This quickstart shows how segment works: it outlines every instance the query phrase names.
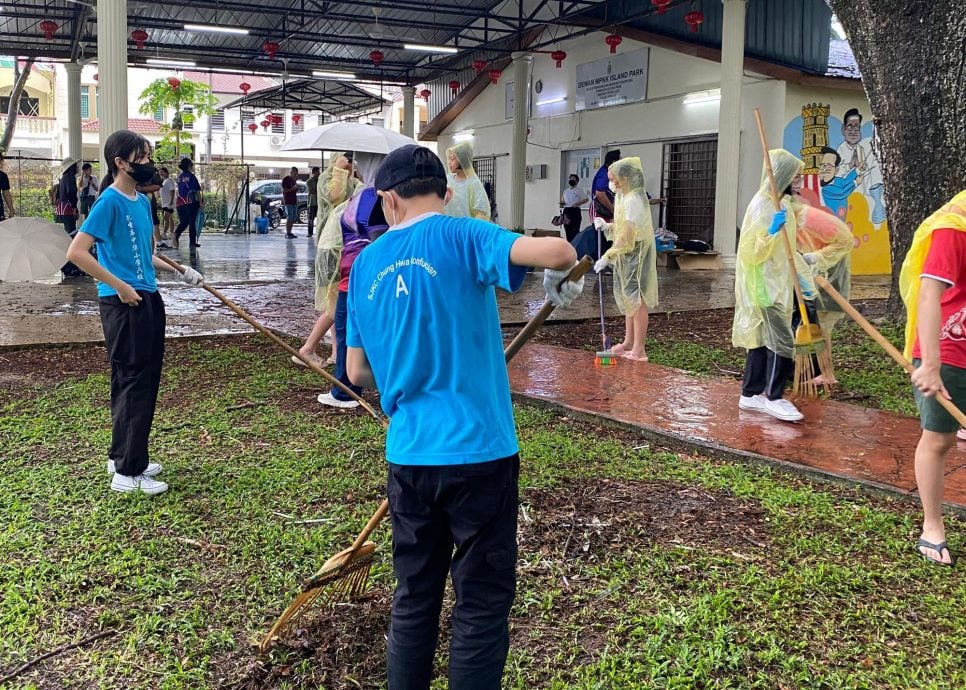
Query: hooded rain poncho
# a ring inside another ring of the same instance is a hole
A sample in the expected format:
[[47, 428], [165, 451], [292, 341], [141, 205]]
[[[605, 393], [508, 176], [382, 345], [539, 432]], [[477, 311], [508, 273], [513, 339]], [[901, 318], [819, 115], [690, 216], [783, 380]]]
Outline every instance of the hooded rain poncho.
[[[790, 203], [796, 217], [797, 229], [796, 238], [799, 251], [816, 255], [816, 262], [810, 266], [812, 276], [823, 275], [836, 290], [848, 300], [850, 295], [851, 273], [851, 254], [854, 242], [852, 232], [839, 218], [822, 209], [816, 208], [796, 198]], [[817, 298], [817, 311], [819, 325], [825, 333], [830, 333], [834, 326], [844, 315], [839, 305], [820, 288]]]
[[455, 173], [449, 173], [447, 179], [447, 185], [452, 191], [452, 196], [444, 210], [446, 215], [454, 217], [470, 217], [490, 221], [490, 203], [482, 182], [477, 175], [473, 166], [474, 151], [471, 142], [461, 142], [447, 150], [447, 158], [450, 153], [455, 156], [466, 178], [458, 179]]
[[[763, 165], [762, 182], [747, 209], [742, 223], [736, 260], [735, 293], [736, 301], [732, 337], [733, 346], [751, 350], [764, 346], [781, 356], [790, 359], [794, 358], [794, 336], [791, 325], [793, 312], [796, 308], [792, 273], [786, 255], [782, 234], [768, 235], [768, 229], [776, 211], [767, 171]], [[787, 189], [804, 167], [804, 163], [783, 148], [768, 152], [779, 193]], [[798, 252], [793, 252], [797, 273], [804, 292], [814, 295], [815, 291], [810, 269]], [[782, 197], [782, 208], [792, 211], [787, 214], [785, 229], [792, 247], [796, 246], [797, 219], [793, 209], [791, 196]]]
[[918, 299], [921, 282], [921, 273], [931, 245], [932, 233], [938, 229], [953, 229], [966, 232], [966, 190], [959, 193], [948, 203], [928, 217], [917, 229], [902, 265], [899, 280], [900, 294], [907, 310], [907, 321], [905, 331], [905, 342], [904, 355], [910, 360], [917, 335], [918, 311]]
[[652, 308], [658, 304], [656, 249], [651, 213], [644, 186], [644, 177], [640, 159], [633, 157], [618, 160], [610, 166], [609, 170], [620, 183], [621, 190], [616, 194], [614, 206], [614, 223], [605, 226], [604, 233], [614, 243], [603, 256], [613, 267], [615, 302], [623, 315], [632, 315], [644, 304]]

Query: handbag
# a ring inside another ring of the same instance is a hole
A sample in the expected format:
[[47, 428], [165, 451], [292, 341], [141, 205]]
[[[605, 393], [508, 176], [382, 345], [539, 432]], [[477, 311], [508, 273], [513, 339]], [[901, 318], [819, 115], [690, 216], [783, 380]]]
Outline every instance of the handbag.
[[563, 211], [562, 211], [556, 215], [552, 218], [551, 223], [553, 226], [558, 227], [564, 225], [566, 221]]

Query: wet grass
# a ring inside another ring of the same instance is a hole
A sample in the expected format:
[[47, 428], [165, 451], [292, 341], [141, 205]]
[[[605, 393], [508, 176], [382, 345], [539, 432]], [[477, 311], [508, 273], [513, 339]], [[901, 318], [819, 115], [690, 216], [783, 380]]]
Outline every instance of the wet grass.
[[[380, 500], [385, 482], [381, 426], [359, 415], [322, 411], [312, 402], [319, 387], [312, 375], [289, 365], [272, 351], [248, 341], [178, 344], [171, 346], [151, 449], [173, 489], [155, 499], [110, 493], [103, 458], [109, 438], [108, 381], [104, 367], [0, 397], [0, 676], [47, 651], [107, 629], [117, 633], [46, 660], [3, 688], [382, 688], [381, 617], [356, 622], [375, 644], [334, 660], [328, 648], [282, 648], [258, 666], [253, 646], [306, 577], [350, 540]], [[957, 688], [966, 686], [966, 584], [961, 571], [928, 566], [914, 552], [919, 513], [913, 503], [767, 469], [668, 453], [627, 433], [580, 424], [544, 409], [517, 408], [523, 462], [520, 579], [505, 686], [513, 688]], [[384, 607], [392, 579], [385, 554], [372, 573], [376, 605]], [[954, 552], [965, 550], [966, 519], [949, 517], [949, 542]], [[382, 554], [388, 552], [389, 532], [385, 525], [375, 535]], [[577, 500], [603, 481], [620, 488]], [[649, 509], [634, 504], [635, 491], [652, 497]], [[104, 353], [91, 347], [87, 359], [99, 362]]]

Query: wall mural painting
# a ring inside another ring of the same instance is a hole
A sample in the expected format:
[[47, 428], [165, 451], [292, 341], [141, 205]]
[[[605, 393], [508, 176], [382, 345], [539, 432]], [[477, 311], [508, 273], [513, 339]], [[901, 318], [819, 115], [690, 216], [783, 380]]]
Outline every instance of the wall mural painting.
[[881, 170], [873, 143], [874, 129], [870, 118], [865, 117], [858, 108], [850, 108], [841, 113], [841, 119], [833, 115], [831, 106], [814, 103], [802, 105], [801, 116], [790, 120], [784, 131], [784, 148], [799, 155], [806, 164], [803, 174], [805, 178], [803, 193], [813, 205], [824, 207], [844, 220], [854, 234], [852, 269], [854, 274], [887, 274], [891, 271], [889, 238]]

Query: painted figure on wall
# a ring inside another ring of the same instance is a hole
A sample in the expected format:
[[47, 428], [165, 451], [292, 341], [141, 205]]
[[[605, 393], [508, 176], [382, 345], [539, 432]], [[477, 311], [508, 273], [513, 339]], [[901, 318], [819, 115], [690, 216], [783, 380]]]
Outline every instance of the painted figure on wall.
[[874, 149], [871, 136], [862, 137], [862, 115], [856, 107], [845, 112], [842, 127], [842, 133], [844, 140], [837, 150], [842, 159], [838, 171], [837, 175], [844, 178], [855, 170], [862, 177], [861, 189], [864, 195], [871, 198], [874, 204], [871, 217], [872, 223], [877, 226], [885, 220], [886, 216], [883, 200], [883, 184], [880, 167]]
[[821, 196], [825, 206], [835, 215], [843, 220], [846, 216], [848, 203], [848, 198], [862, 182], [858, 169], [851, 169], [843, 176], [837, 176], [841, 163], [841, 156], [836, 150], [825, 145], [821, 150], [821, 161], [818, 167], [818, 177], [821, 188]]

